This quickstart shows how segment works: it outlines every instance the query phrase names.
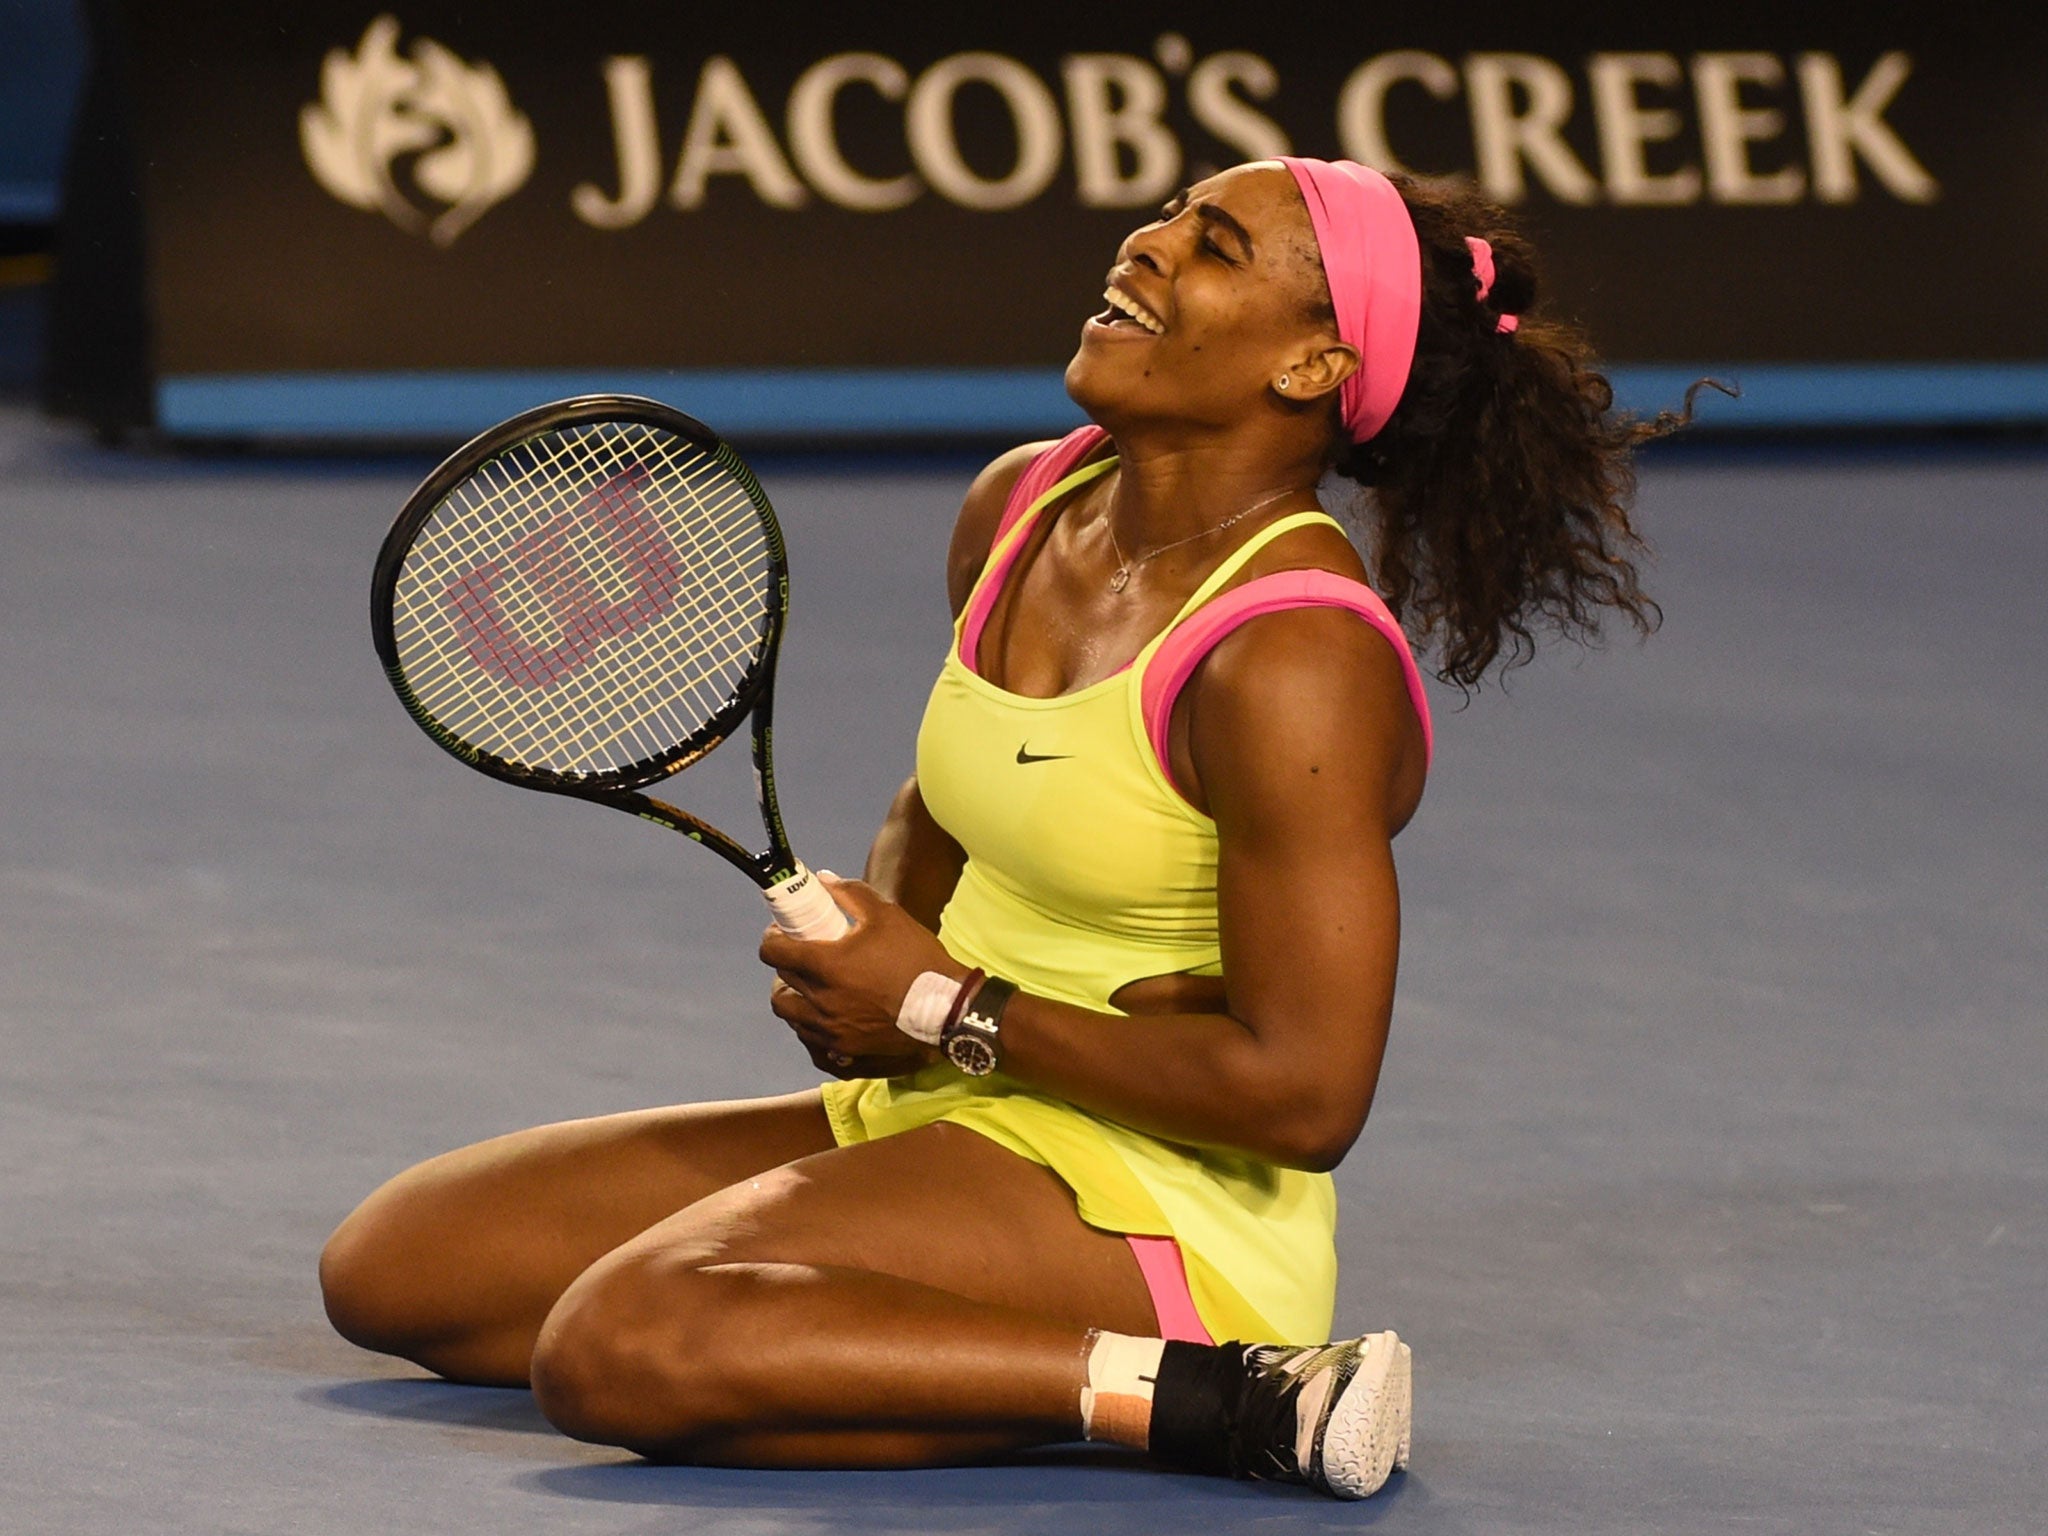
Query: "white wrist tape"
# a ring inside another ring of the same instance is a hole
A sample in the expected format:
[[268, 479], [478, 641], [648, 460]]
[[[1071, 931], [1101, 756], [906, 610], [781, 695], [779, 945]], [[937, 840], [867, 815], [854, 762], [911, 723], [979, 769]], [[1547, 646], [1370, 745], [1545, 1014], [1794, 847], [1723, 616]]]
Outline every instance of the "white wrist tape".
[[926, 971], [917, 976], [906, 993], [896, 1021], [899, 1029], [914, 1039], [931, 1046], [938, 1046], [943, 1027], [960, 990], [960, 982], [937, 972]]

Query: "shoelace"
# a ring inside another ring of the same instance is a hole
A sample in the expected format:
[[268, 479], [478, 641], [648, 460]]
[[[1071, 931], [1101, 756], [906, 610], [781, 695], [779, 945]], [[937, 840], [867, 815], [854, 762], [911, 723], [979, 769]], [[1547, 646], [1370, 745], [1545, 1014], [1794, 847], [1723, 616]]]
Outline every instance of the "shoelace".
[[1296, 1450], [1299, 1435], [1298, 1408], [1302, 1390], [1309, 1380], [1324, 1370], [1345, 1373], [1324, 1399], [1325, 1406], [1334, 1401], [1356, 1367], [1355, 1355], [1343, 1344], [1317, 1346], [1257, 1346], [1245, 1350], [1246, 1381], [1231, 1439], [1232, 1475], [1269, 1480], [1312, 1481], [1311, 1469], [1301, 1466]]

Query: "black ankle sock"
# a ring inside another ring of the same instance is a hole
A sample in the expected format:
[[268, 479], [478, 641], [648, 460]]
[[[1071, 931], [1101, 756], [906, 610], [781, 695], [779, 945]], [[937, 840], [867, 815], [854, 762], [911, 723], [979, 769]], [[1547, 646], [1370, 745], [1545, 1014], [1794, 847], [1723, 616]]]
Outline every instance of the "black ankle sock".
[[1149, 1438], [1150, 1453], [1163, 1462], [1192, 1471], [1228, 1475], [1234, 1472], [1231, 1444], [1246, 1375], [1241, 1344], [1205, 1345], [1173, 1341], [1166, 1342], [1155, 1382]]

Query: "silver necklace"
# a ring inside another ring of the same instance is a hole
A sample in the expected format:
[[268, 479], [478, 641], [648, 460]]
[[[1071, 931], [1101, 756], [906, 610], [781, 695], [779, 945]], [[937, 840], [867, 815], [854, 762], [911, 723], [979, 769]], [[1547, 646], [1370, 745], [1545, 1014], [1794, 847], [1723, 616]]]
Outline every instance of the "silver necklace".
[[1253, 514], [1295, 492], [1295, 488], [1289, 487], [1265, 497], [1211, 527], [1161, 546], [1132, 560], [1126, 559], [1115, 536], [1112, 517], [1105, 517], [1105, 523], [1119, 564], [1109, 580], [1110, 591], [1120, 594], [1126, 587], [1135, 568], [1173, 549], [1223, 531]]

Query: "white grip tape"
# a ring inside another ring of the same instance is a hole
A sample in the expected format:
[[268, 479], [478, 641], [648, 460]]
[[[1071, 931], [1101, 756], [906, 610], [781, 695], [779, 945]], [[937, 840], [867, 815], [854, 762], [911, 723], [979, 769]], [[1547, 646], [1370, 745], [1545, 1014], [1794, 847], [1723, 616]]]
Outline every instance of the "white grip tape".
[[852, 926], [818, 877], [799, 861], [791, 878], [765, 889], [764, 893], [777, 926], [792, 937], [808, 941], [827, 941], [841, 938]]
[[928, 971], [920, 974], [907, 990], [896, 1021], [899, 1029], [910, 1037], [928, 1045], [937, 1046], [940, 1042], [943, 1027], [960, 990], [961, 982], [940, 973]]

